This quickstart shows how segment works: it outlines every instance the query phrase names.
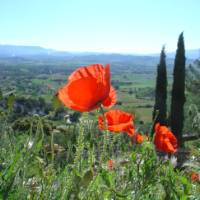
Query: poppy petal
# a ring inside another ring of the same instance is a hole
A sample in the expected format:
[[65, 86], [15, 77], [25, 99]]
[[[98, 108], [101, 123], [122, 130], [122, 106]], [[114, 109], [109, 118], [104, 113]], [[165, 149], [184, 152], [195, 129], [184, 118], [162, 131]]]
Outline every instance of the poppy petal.
[[105, 108], [109, 108], [116, 104], [117, 98], [116, 92], [114, 88], [113, 88], [111, 85], [110, 90], [108, 97], [102, 102], [102, 104]]
[[72, 108], [74, 106], [76, 105], [70, 100], [70, 99], [68, 95], [68, 85], [65, 85], [65, 86], [59, 89], [56, 95], [61, 102], [67, 107]]
[[105, 79], [108, 79], [109, 82], [110, 72], [110, 66], [107, 64], [104, 68], [103, 65], [99, 64], [93, 64], [91, 65], [90, 65], [86, 67], [81, 67], [76, 70], [68, 77], [68, 81], [73, 81], [88, 77], [92, 77], [96, 79], [103, 79], [101, 80]]
[[133, 117], [130, 113], [128, 113], [118, 110], [110, 110], [104, 114], [106, 119], [106, 124], [104, 124], [104, 119], [102, 115], [99, 116], [98, 121], [99, 122], [98, 124], [100, 129], [107, 129], [112, 132], [125, 132], [129, 135], [131, 136], [134, 134]]
[[163, 146], [163, 147], [165, 151], [166, 152], [171, 153], [175, 153], [176, 151], [176, 150], [170, 142], [171, 141], [168, 140], [164, 141]]
[[160, 123], [156, 123], [155, 128], [154, 126], [155, 132], [159, 132], [158, 131], [160, 127]]
[[131, 128], [130, 126], [127, 130], [127, 134], [131, 137], [135, 136], [134, 135], [134, 127], [132, 126]]
[[141, 134], [137, 133], [139, 134], [136, 134], [136, 142], [137, 144], [141, 144], [143, 142], [144, 138]]
[[92, 110], [98, 106], [98, 103], [101, 103], [102, 100], [106, 98], [107, 94], [107, 92], [102, 84], [103, 83], [97, 83], [95, 79], [90, 77], [82, 79], [80, 79], [69, 83], [68, 88], [68, 95], [71, 101], [78, 105], [80, 106], [78, 107], [83, 107], [85, 111], [89, 111]]
[[170, 130], [165, 126], [161, 125], [158, 122], [155, 127], [155, 132], [154, 143], [156, 147], [159, 151], [162, 151], [168, 153], [175, 153], [177, 149], [177, 140], [176, 138]]
[[100, 64], [94, 64], [86, 67], [83, 67], [79, 68], [75, 71], [69, 76], [69, 82], [63, 88], [59, 89], [57, 95], [61, 102], [66, 106], [72, 109], [77, 110], [82, 112], [89, 111], [94, 110], [92, 109], [98, 108], [103, 101], [108, 98], [110, 92], [113, 96], [109, 102], [107, 102], [107, 105], [112, 105], [114, 100], [114, 92], [112, 88], [110, 91], [110, 68], [108, 64], [104, 67]]

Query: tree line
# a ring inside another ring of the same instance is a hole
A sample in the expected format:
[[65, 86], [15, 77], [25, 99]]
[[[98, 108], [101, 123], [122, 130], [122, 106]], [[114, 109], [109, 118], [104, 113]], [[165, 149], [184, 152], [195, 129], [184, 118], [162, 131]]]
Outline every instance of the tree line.
[[165, 47], [162, 48], [160, 56], [160, 61], [157, 67], [156, 89], [155, 90], [155, 103], [153, 112], [153, 116], [154, 126], [158, 121], [162, 125], [170, 126], [172, 131], [176, 137], [178, 141], [178, 146], [181, 147], [183, 146], [183, 136], [184, 114], [184, 104], [186, 100], [185, 95], [185, 65], [186, 61], [185, 54], [184, 37], [182, 32], [179, 36], [175, 58], [173, 73], [173, 82], [171, 94], [171, 101], [170, 112], [167, 116], [167, 86], [168, 84], [167, 79], [166, 60]]

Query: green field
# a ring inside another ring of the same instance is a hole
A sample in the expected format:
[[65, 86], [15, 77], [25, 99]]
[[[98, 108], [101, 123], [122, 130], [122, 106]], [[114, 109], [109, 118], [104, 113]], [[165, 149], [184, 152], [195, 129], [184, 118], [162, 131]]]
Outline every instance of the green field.
[[[13, 62], [13, 60], [8, 60], [4, 59], [0, 61], [0, 66], [2, 72], [0, 76], [0, 83], [2, 91], [6, 92], [13, 88], [16, 96], [20, 96], [36, 98], [40, 97], [44, 98], [49, 103], [58, 88], [65, 84], [68, 76], [71, 71], [79, 65], [85, 65], [85, 61], [69, 62], [54, 61], [50, 62], [45, 60], [36, 61], [38, 60], [30, 60]], [[116, 89], [118, 93], [118, 101], [121, 104], [117, 107], [123, 107], [123, 109], [129, 110], [143, 121], [146, 122], [151, 122], [151, 117], [152, 111], [154, 98], [155, 76], [155, 68], [150, 67], [151, 70], [147, 72], [145, 71], [147, 67], [142, 72], [142, 68], [135, 68], [133, 64], [128, 63], [123, 65], [130, 65], [131, 67], [124, 68], [122, 63], [112, 63], [111, 66], [111, 81]], [[144, 117], [140, 113], [142, 112], [146, 113]], [[16, 71], [16, 69], [20, 69], [20, 71]]]

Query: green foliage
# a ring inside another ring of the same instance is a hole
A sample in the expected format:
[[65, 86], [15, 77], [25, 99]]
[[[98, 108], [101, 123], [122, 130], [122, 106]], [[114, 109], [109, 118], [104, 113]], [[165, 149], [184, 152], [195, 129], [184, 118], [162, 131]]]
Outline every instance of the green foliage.
[[186, 133], [191, 134], [189, 133], [193, 133], [200, 137], [200, 112], [198, 106], [195, 104], [189, 104], [188, 106], [187, 104], [186, 114], [185, 112], [186, 117], [184, 129]]
[[43, 132], [44, 130], [45, 134], [50, 135], [50, 133], [54, 130], [52, 129], [56, 127], [55, 126], [52, 121], [49, 120], [44, 118], [40, 118], [39, 116], [34, 116], [36, 117], [27, 117], [19, 118], [13, 122], [12, 127], [16, 132], [21, 133], [25, 133], [30, 132], [30, 129], [34, 135], [35, 134], [36, 134], [38, 127], [38, 122], [40, 121], [42, 125], [43, 129]]
[[[198, 191], [198, 184], [192, 185], [183, 172], [176, 171], [169, 162], [161, 158], [158, 159], [153, 145], [151, 141], [146, 141], [139, 145], [132, 145], [126, 135], [122, 134], [112, 134], [108, 132], [101, 133], [96, 131], [96, 124], [89, 120], [90, 115], [83, 115], [84, 120], [74, 129], [71, 124], [67, 129], [56, 128], [61, 133], [54, 133], [54, 137], [45, 134], [42, 118], [37, 117], [36, 131], [33, 136], [33, 127], [28, 134], [15, 134], [4, 119], [0, 117], [1, 123], [0, 146], [1, 150], [0, 159], [0, 186], [1, 184], [0, 194], [2, 199], [80, 199], [84, 200], [119, 199], [150, 199], [154, 200], [171, 199], [188, 199], [194, 190]], [[59, 157], [61, 152], [57, 148], [61, 145], [66, 156], [63, 163], [63, 157]], [[110, 169], [107, 165], [107, 159], [113, 159], [113, 169]], [[54, 160], [50, 154], [54, 154]], [[66, 138], [66, 143], [62, 135]], [[60, 142], [57, 146], [55, 142]], [[198, 192], [194, 195], [198, 196]]]
[[[39, 106], [39, 110], [49, 106], [44, 102], [49, 102], [52, 106], [52, 110], [50, 109], [42, 115], [34, 114], [34, 116], [19, 116], [18, 114], [14, 121], [9, 120], [14, 111], [11, 109], [8, 113], [6, 109], [1, 111], [0, 116], [0, 199], [43, 199], [80, 200], [125, 199], [129, 200], [136, 199], [150, 199], [154, 200], [171, 199], [197, 199], [200, 194], [200, 188], [199, 183], [191, 183], [187, 170], [181, 172], [174, 169], [169, 162], [162, 158], [158, 158], [155, 151], [154, 146], [151, 141], [146, 141], [140, 145], [132, 145], [129, 137], [125, 134], [113, 134], [107, 131], [98, 131], [96, 119], [98, 113], [81, 114], [77, 112], [72, 112], [62, 107], [56, 97], [50, 102], [51, 98], [54, 94], [56, 89], [67, 78], [62, 74], [69, 74], [71, 69], [67, 68], [65, 62], [59, 64], [52, 60], [50, 63], [33, 63], [25, 64], [21, 60], [19, 69], [18, 64], [9, 63], [9, 72], [7, 64], [1, 68], [10, 81], [7, 85], [3, 87], [5, 91], [16, 86], [17, 94], [25, 103], [28, 111], [32, 108]], [[141, 64], [139, 67], [130, 65], [126, 72], [127, 75], [123, 74], [125, 69], [124, 65], [114, 64], [114, 72], [115, 84], [118, 88], [119, 96], [119, 101], [128, 112], [134, 112], [136, 108], [143, 117], [152, 111], [152, 97], [154, 93], [152, 80], [147, 80], [147, 77], [153, 77], [154, 71], [144, 67], [141, 73]], [[136, 117], [135, 124], [139, 124], [137, 130], [147, 132], [151, 124], [144, 123]], [[71, 123], [58, 116], [69, 114], [75, 120]], [[113, 159], [113, 170], [106, 165], [109, 159]], [[197, 147], [195, 156], [199, 158], [198, 145]], [[131, 72], [137, 72], [135, 78]], [[133, 97], [135, 105], [131, 106], [128, 104], [133, 103]], [[11, 100], [10, 109], [14, 103]], [[34, 99], [29, 98], [27, 95], [31, 95]]]
[[14, 94], [12, 94], [8, 96], [7, 101], [7, 107], [10, 112], [13, 108], [14, 102], [15, 102], [15, 98]]
[[61, 107], [61, 103], [58, 99], [57, 96], [53, 96], [52, 101], [52, 105], [55, 110], [59, 109]]
[[194, 134], [199, 135], [200, 133], [200, 105], [200, 95], [199, 91], [200, 85], [200, 62], [199, 60], [195, 60], [193, 64], [188, 67], [186, 73], [186, 93], [187, 101], [185, 107], [185, 116], [184, 131], [189, 134], [191, 133]]
[[179, 146], [183, 145], [182, 135], [183, 135], [182, 129], [183, 131], [184, 113], [185, 93], [185, 51], [183, 33], [181, 33], [178, 40], [178, 45], [176, 53], [173, 76], [174, 74], [172, 90], [171, 108], [170, 123], [172, 131], [175, 135], [178, 140]]
[[[194, 65], [190, 65], [188, 69], [187, 70], [187, 74], [186, 78], [187, 82], [186, 87], [187, 85], [187, 89], [190, 93], [190, 95], [194, 95], [196, 98], [196, 100], [199, 100], [200, 96], [199, 93], [200, 95], [200, 60], [196, 60], [194, 63]], [[192, 101], [194, 102], [192, 103], [198, 103], [196, 102]]]

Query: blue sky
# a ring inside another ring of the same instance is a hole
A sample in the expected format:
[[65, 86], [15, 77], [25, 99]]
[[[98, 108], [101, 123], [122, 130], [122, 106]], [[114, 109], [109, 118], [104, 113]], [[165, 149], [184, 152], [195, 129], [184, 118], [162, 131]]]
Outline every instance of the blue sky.
[[37, 45], [58, 50], [77, 51], [112, 52], [129, 53], [137, 53], [139, 54], [160, 52], [162, 45], [165, 44], [167, 52], [174, 51], [176, 47], [178, 35], [184, 30], [185, 42], [186, 49], [200, 48], [200, 0], [120, 0], [0, 0], [0, 44], [33, 45]]

